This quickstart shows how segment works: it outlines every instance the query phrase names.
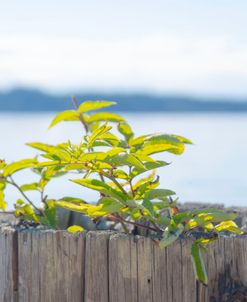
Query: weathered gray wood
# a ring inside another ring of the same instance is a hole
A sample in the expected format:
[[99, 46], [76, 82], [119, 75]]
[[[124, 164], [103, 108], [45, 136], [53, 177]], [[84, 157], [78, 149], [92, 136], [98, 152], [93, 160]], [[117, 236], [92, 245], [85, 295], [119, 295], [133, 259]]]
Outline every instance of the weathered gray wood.
[[181, 240], [181, 257], [182, 277], [182, 300], [180, 301], [188, 302], [186, 301], [196, 302], [196, 288], [197, 286], [192, 263], [191, 258], [190, 252], [191, 246], [191, 241], [189, 240]]
[[153, 250], [152, 275], [153, 297], [153, 301], [156, 302], [167, 302], [169, 301], [167, 285], [167, 249], [160, 249], [159, 245], [153, 244]]
[[56, 301], [67, 302], [79, 302], [83, 301], [84, 286], [83, 282], [84, 274], [84, 234], [80, 234], [72, 235], [61, 231], [59, 232], [45, 231], [40, 232], [36, 231], [23, 231], [18, 234], [19, 266], [19, 302], [52, 302]]
[[85, 295], [84, 302], [105, 302], [109, 301], [108, 276], [108, 240], [110, 236], [111, 232], [92, 232], [87, 232], [86, 241], [86, 247], [85, 278]]
[[209, 246], [208, 252], [204, 254], [210, 284], [206, 287], [196, 283], [190, 256], [190, 241], [178, 241], [167, 248], [162, 250], [149, 238], [109, 232], [89, 232], [86, 236], [82, 233], [73, 235], [63, 231], [50, 231], [32, 230], [16, 231], [8, 227], [0, 229], [0, 302], [88, 302], [185, 302], [216, 302], [247, 301], [247, 237], [237, 238], [222, 238]]
[[16, 302], [17, 288], [17, 280], [18, 276], [17, 265], [17, 253], [16, 236], [14, 231], [12, 228], [6, 227], [7, 228], [2, 227], [0, 230], [0, 302]]
[[110, 237], [109, 244], [109, 301], [112, 302], [118, 301], [119, 302], [136, 302], [137, 300], [138, 289], [137, 286], [137, 247], [134, 241], [134, 237], [131, 237], [125, 234], [115, 234]]
[[176, 241], [171, 245], [167, 247], [167, 286], [168, 298], [172, 300], [170, 301], [177, 302], [183, 301], [182, 296], [183, 287], [182, 280], [182, 260], [181, 245], [180, 241]]
[[150, 238], [141, 237], [137, 236], [137, 260], [138, 282], [138, 302], [156, 302], [154, 301], [153, 300], [153, 288], [152, 283], [153, 285], [152, 274], [152, 265], [153, 261], [152, 256], [152, 242]]

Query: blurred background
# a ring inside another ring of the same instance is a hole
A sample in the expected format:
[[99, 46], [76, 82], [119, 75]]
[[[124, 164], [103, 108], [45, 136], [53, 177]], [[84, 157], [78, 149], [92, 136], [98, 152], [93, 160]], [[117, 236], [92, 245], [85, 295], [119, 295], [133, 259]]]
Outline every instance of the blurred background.
[[[74, 94], [79, 101], [90, 99], [102, 99], [113, 100], [119, 103], [114, 109], [124, 116], [136, 130], [136, 134], [159, 132], [171, 133], [183, 135], [191, 139], [195, 145], [187, 147], [185, 155], [177, 157], [169, 155], [162, 157], [173, 164], [160, 171], [162, 187], [176, 191], [181, 201], [215, 202], [238, 206], [247, 204], [246, 158], [247, 154], [247, 47], [246, 29], [247, 23], [246, 15], [247, 1], [214, 0], [202, 1], [191, 0], [121, 1], [105, 0], [84, 1], [44, 0], [39, 2], [28, 0], [19, 1], [11, 0], [1, 3], [0, 18], [0, 129], [1, 133], [0, 158], [5, 158], [8, 162], [19, 159], [36, 155], [35, 151], [27, 147], [24, 143], [34, 141], [53, 143], [65, 141], [69, 138], [78, 143], [83, 132], [78, 124], [62, 124], [48, 131], [48, 125], [56, 112], [73, 107], [69, 97]], [[93, 192], [84, 192], [80, 187], [58, 179], [48, 188], [48, 192], [56, 196], [72, 195], [94, 200]], [[7, 193], [10, 204], [15, 201], [17, 194], [12, 188]], [[30, 175], [19, 173], [17, 179], [20, 184], [27, 181]]]

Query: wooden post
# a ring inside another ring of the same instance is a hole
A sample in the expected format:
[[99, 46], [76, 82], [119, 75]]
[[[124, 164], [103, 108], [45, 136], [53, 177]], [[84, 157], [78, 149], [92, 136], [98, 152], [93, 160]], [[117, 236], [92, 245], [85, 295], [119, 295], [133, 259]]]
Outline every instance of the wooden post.
[[0, 302], [17, 302], [18, 278], [17, 252], [16, 235], [15, 231], [10, 227], [1, 227], [0, 230]]

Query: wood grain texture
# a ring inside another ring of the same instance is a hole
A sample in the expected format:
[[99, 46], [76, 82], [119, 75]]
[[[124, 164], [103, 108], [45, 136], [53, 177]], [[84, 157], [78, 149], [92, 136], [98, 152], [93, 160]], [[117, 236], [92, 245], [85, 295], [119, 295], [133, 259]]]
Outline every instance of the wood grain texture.
[[84, 302], [109, 302], [109, 291], [108, 284], [109, 286], [108, 277], [108, 245], [109, 239], [111, 232], [96, 232], [92, 231], [87, 233], [86, 240], [86, 246], [85, 277], [85, 291]]
[[153, 289], [152, 268], [153, 261], [152, 256], [152, 247], [153, 243], [150, 238], [141, 237], [137, 236], [137, 262], [138, 284], [138, 302], [154, 302], [153, 299]]
[[182, 301], [186, 302], [189, 301], [195, 302], [196, 300], [196, 292], [197, 286], [193, 268], [193, 264], [192, 264], [190, 252], [191, 248], [191, 241], [187, 240], [182, 240], [180, 241], [181, 247], [181, 258], [182, 278]]
[[167, 273], [168, 275], [167, 268], [167, 249], [160, 249], [159, 245], [153, 244], [152, 246], [153, 250], [152, 251], [153, 255], [152, 270], [152, 275], [153, 297], [153, 301], [156, 302], [165, 302], [169, 301], [168, 292]]
[[149, 238], [110, 232], [90, 232], [73, 235], [63, 231], [53, 231], [27, 230], [17, 231], [9, 227], [0, 227], [0, 302], [119, 302], [240, 302], [247, 302], [247, 237], [237, 238], [222, 238], [209, 246], [208, 252], [203, 254], [207, 268], [209, 283], [207, 287], [201, 285], [196, 282], [190, 256], [190, 249], [191, 241], [187, 240], [177, 241], [167, 248], [162, 250]]
[[17, 287], [18, 271], [16, 266], [17, 264], [17, 254], [15, 238], [15, 232], [12, 228], [8, 227], [1, 227], [0, 230], [0, 302], [16, 302], [17, 296], [17, 292], [18, 288]]
[[183, 292], [182, 273], [182, 258], [181, 245], [180, 241], [176, 241], [171, 245], [167, 247], [167, 288], [168, 298], [172, 300], [170, 301], [177, 302], [183, 301], [182, 292]]
[[136, 302], [138, 297], [137, 278], [137, 247], [133, 237], [131, 237], [125, 234], [115, 234], [110, 237], [109, 242], [109, 301], [112, 302], [118, 301], [119, 302]]
[[19, 302], [52, 302], [56, 301], [67, 302], [79, 302], [83, 301], [84, 286], [83, 282], [84, 278], [84, 246], [85, 246], [83, 234], [72, 235], [62, 231], [58, 232], [47, 231], [37, 232], [30, 232], [27, 231], [18, 233], [19, 257]]

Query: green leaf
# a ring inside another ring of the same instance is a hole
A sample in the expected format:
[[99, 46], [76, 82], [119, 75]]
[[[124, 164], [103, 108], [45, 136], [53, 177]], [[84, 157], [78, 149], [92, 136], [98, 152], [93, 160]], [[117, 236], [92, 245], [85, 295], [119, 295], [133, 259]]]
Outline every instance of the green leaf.
[[218, 232], [225, 231], [227, 231], [238, 234], [239, 235], [241, 235], [245, 233], [242, 229], [240, 229], [234, 221], [230, 220], [231, 221], [224, 221], [219, 224], [215, 226], [215, 230]]
[[93, 114], [88, 118], [86, 120], [87, 123], [91, 123], [100, 121], [111, 122], [123, 122], [124, 120], [124, 118], [119, 115], [112, 113], [104, 112], [101, 112]]
[[80, 118], [78, 112], [77, 112], [73, 110], [68, 110], [57, 114], [50, 124], [49, 128], [51, 128], [57, 124], [64, 121], [79, 121]]
[[129, 144], [131, 145], [129, 146], [135, 147], [135, 149], [143, 145], [145, 141], [149, 136], [150, 138], [150, 135], [142, 135], [144, 136], [140, 136], [135, 138], [130, 139]]
[[120, 133], [124, 136], [127, 142], [129, 142], [130, 139], [134, 137], [134, 133], [133, 133], [132, 129], [129, 124], [125, 123], [119, 123], [118, 125], [118, 129]]
[[118, 212], [125, 206], [117, 200], [112, 198], [106, 197], [104, 197], [100, 199], [99, 204], [100, 205], [102, 206], [100, 211], [104, 212], [105, 214], [109, 214], [113, 213]]
[[128, 198], [128, 196], [114, 189], [105, 183], [96, 179], [77, 179], [75, 180], [71, 180], [71, 181], [81, 185], [88, 188], [92, 189], [109, 196], [117, 199], [122, 202], [125, 202]]
[[118, 169], [115, 170], [115, 168], [112, 173], [113, 173], [113, 175], [115, 178], [124, 179], [126, 180], [130, 178], [129, 177], [128, 175], [125, 171]]
[[0, 209], [2, 210], [6, 210], [7, 204], [5, 200], [4, 189], [5, 189], [5, 185], [4, 183], [0, 183]]
[[75, 225], [68, 227], [67, 230], [69, 233], [73, 233], [74, 235], [74, 233], [83, 232], [84, 230], [84, 228], [80, 226], [76, 225]]
[[98, 110], [107, 107], [117, 104], [116, 102], [104, 101], [85, 101], [78, 107], [77, 111], [81, 113], [87, 112], [89, 111]]
[[174, 242], [183, 232], [184, 230], [184, 226], [181, 224], [179, 224], [175, 227], [168, 227], [166, 231], [164, 232], [163, 237], [160, 242], [160, 247], [163, 248], [168, 246]]
[[205, 285], [207, 285], [208, 281], [208, 279], [206, 271], [205, 266], [201, 253], [201, 245], [198, 243], [193, 243], [191, 247], [191, 253], [194, 270], [196, 278]]
[[20, 188], [23, 192], [28, 191], [33, 191], [31, 190], [35, 191], [39, 190], [39, 184], [36, 182], [29, 184], [25, 184], [20, 187]]
[[111, 133], [103, 133], [105, 134], [101, 134], [97, 139], [99, 140], [103, 140], [103, 141], [108, 143], [108, 145], [114, 146], [118, 146], [120, 144], [121, 140], [115, 135]]
[[[133, 155], [132, 154], [128, 154], [124, 153], [126, 154], [120, 154], [112, 156], [106, 159], [107, 162], [115, 166], [122, 166], [126, 165], [132, 167], [132, 166], [136, 168], [141, 169], [145, 171], [145, 167], [142, 162]], [[124, 148], [123, 150], [125, 151]]]
[[153, 182], [155, 178], [156, 173], [154, 169], [153, 172], [151, 174], [144, 178], [139, 179], [136, 183], [136, 184], [133, 185], [133, 189], [137, 189], [139, 187], [144, 184]]
[[6, 164], [5, 160], [1, 160], [0, 158], [0, 170], [2, 170], [6, 165]]
[[164, 215], [159, 215], [157, 218], [157, 222], [162, 225], [167, 226], [170, 224], [170, 218], [168, 216]]
[[143, 173], [149, 170], [151, 170], [159, 168], [170, 164], [164, 161], [156, 161], [154, 162], [149, 162], [143, 163], [143, 164], [145, 168], [145, 169], [134, 168], [131, 172], [130, 176], [132, 177], [130, 178], [134, 178], [134, 177]]
[[36, 158], [34, 159], [26, 159], [14, 162], [10, 164], [5, 167], [3, 173], [4, 177], [11, 175], [16, 172], [23, 169], [35, 167], [36, 166], [38, 162]]
[[142, 204], [145, 209], [148, 210], [149, 214], [153, 217], [155, 215], [154, 212], [154, 208], [153, 204], [150, 200], [146, 199], [144, 199]]
[[153, 144], [145, 145], [139, 150], [136, 152], [139, 154], [149, 155], [167, 151], [171, 153], [178, 154], [182, 154], [184, 151], [184, 145], [182, 144], [178, 145], [168, 144], [170, 143], [165, 144]]
[[237, 215], [236, 213], [228, 213], [222, 211], [222, 212], [203, 213], [200, 213], [197, 215], [199, 219], [203, 219], [204, 222], [220, 222], [229, 220], [233, 220], [236, 219]]
[[58, 207], [64, 208], [71, 211], [83, 213], [87, 213], [88, 207], [88, 205], [86, 204], [76, 204], [71, 202], [60, 200], [56, 201], [55, 202], [55, 206]]
[[164, 189], [155, 189], [150, 191], [149, 191], [145, 194], [144, 198], [150, 200], [157, 199], [162, 200], [168, 196], [176, 195], [174, 194], [176, 193], [170, 190]]
[[91, 148], [93, 143], [94, 143], [94, 142], [100, 135], [104, 134], [113, 128], [111, 126], [107, 126], [107, 124], [105, 124], [99, 127], [100, 128], [95, 129], [89, 138], [89, 142], [88, 147]]
[[66, 196], [61, 198], [62, 201], [66, 201], [71, 203], [82, 204], [86, 203], [85, 201], [79, 198], [69, 197]]
[[33, 142], [31, 143], [27, 143], [27, 145], [33, 148], [46, 152], [50, 153], [54, 151], [54, 148], [55, 146], [42, 143], [38, 142]]
[[182, 136], [175, 135], [171, 135], [176, 138], [182, 142], [186, 144], [193, 144], [192, 141]]
[[36, 214], [34, 210], [30, 205], [25, 203], [21, 200], [20, 199], [16, 202], [15, 206], [16, 210], [15, 209], [15, 214], [18, 218], [18, 216], [22, 216], [25, 219], [30, 220], [35, 222], [40, 223], [39, 217]]
[[56, 209], [55, 202], [52, 200], [47, 200], [46, 204], [47, 206], [44, 211], [44, 215], [46, 216], [40, 217], [40, 219], [41, 223], [48, 226], [53, 229], [57, 229], [58, 223], [57, 215], [56, 214]]

